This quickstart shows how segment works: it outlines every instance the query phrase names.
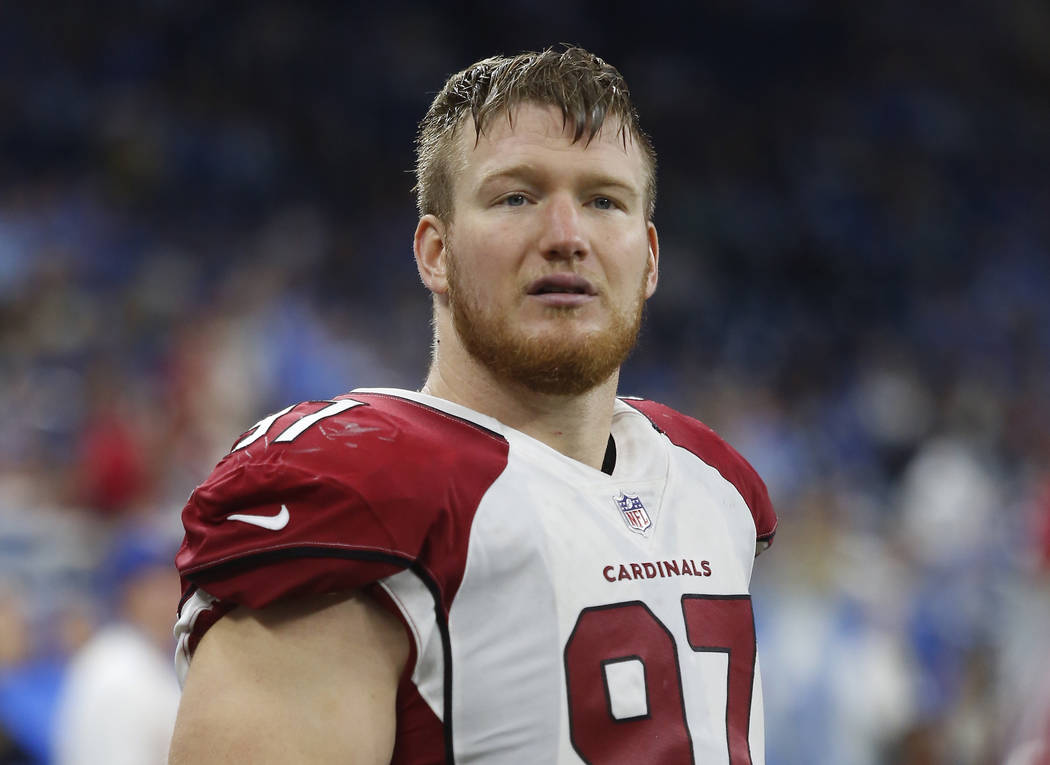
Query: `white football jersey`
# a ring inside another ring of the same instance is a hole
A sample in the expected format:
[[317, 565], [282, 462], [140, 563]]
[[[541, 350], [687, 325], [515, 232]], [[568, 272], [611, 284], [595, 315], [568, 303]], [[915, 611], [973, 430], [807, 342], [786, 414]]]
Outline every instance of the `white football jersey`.
[[753, 559], [772, 539], [777, 523], [764, 486], [749, 464], [703, 424], [650, 401], [617, 399], [611, 437], [616, 462], [610, 474], [591, 468], [492, 418], [429, 395], [391, 389], [357, 390], [331, 401], [307, 402], [267, 417], [242, 436], [182, 511], [187, 535], [177, 558], [185, 588], [177, 625], [181, 674], [206, 628], [237, 604], [258, 608], [284, 597], [365, 587], [402, 619], [411, 638], [410, 670], [399, 688], [394, 764], [687, 763], [764, 764], [762, 700], [749, 588]]

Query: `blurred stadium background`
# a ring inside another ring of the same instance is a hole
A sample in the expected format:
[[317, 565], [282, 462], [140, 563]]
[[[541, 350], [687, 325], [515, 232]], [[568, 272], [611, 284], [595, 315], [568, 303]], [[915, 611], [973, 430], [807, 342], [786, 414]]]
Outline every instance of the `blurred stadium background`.
[[177, 541], [182, 501], [241, 432], [269, 410], [365, 385], [419, 386], [429, 354], [429, 303], [411, 261], [413, 140], [416, 123], [446, 75], [483, 56], [572, 41], [594, 50], [624, 71], [661, 158], [658, 208], [663, 278], [621, 390], [666, 401], [714, 426], [751, 460], [766, 479], [782, 519], [776, 545], [757, 562], [753, 585], [764, 674], [769, 765], [1036, 763], [1021, 744], [1050, 730], [1050, 6], [1042, 0], [835, 3], [822, 0], [608, 3], [544, 0], [513, 4], [390, 2], [382, 4], [143, 0], [135, 4], [5, 3], [0, 6], [0, 727], [9, 762], [47, 762], [50, 719], [69, 655], [106, 619], [97, 574], [115, 540], [131, 527]]

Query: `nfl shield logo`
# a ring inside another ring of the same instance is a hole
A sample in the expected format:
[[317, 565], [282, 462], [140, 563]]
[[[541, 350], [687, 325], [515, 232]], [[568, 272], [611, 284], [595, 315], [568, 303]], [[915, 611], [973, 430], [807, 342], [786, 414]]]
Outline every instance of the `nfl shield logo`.
[[652, 526], [652, 522], [646, 509], [637, 495], [629, 495], [622, 491], [614, 500], [630, 530], [643, 534]]

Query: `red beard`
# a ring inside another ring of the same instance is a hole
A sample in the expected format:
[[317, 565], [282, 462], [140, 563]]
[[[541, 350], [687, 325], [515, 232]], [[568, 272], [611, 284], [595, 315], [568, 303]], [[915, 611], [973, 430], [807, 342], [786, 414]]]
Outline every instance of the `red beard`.
[[511, 325], [507, 318], [481, 306], [472, 292], [465, 289], [453, 254], [450, 250], [447, 256], [448, 298], [454, 327], [467, 351], [500, 379], [517, 383], [536, 393], [562, 395], [580, 395], [606, 381], [624, 362], [636, 343], [641, 324], [648, 273], [644, 275], [633, 302], [613, 312], [611, 321], [605, 328], [580, 335], [572, 326], [574, 308], [548, 308], [565, 323], [565, 332], [551, 331], [530, 335]]

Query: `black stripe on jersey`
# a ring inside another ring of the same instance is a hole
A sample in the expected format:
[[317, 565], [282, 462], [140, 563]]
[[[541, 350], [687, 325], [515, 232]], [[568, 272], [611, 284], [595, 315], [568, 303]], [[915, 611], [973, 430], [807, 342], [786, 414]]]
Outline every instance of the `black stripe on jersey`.
[[611, 433], [608, 439], [607, 446], [601, 467], [601, 471], [611, 476], [616, 466], [617, 453], [615, 441]]
[[411, 571], [425, 584], [433, 598], [436, 620], [442, 640], [444, 670], [443, 719], [445, 757], [447, 765], [454, 765], [452, 718], [452, 659], [449, 626], [443, 608], [440, 588], [424, 568], [411, 558], [371, 551], [359, 551], [310, 547], [295, 547], [250, 554], [238, 559], [224, 562], [194, 573], [190, 579], [195, 585], [188, 589], [179, 606], [180, 612], [186, 600], [198, 589], [206, 589], [207, 579], [220, 576], [224, 571], [241, 567], [250, 568], [261, 567], [268, 563], [299, 558], [332, 558], [392, 564]]

